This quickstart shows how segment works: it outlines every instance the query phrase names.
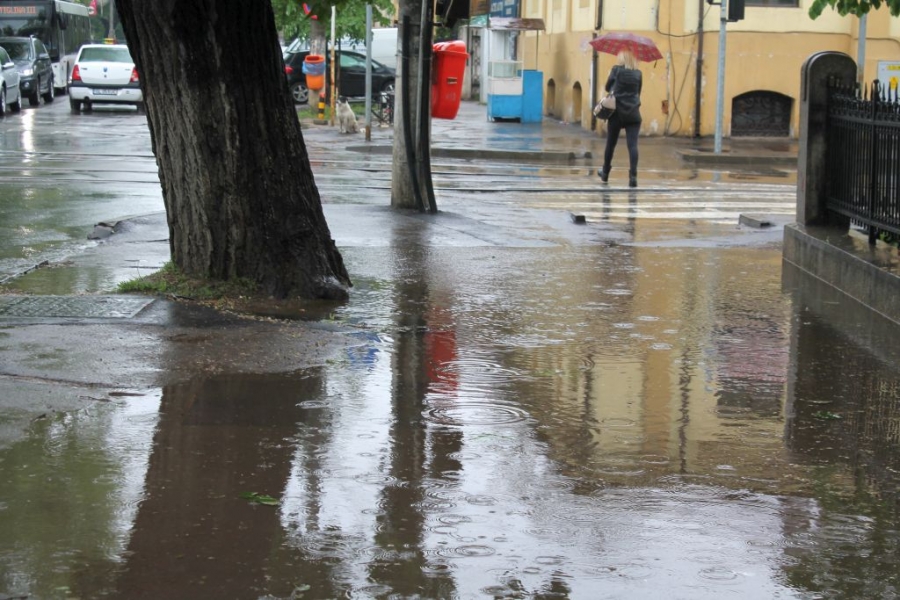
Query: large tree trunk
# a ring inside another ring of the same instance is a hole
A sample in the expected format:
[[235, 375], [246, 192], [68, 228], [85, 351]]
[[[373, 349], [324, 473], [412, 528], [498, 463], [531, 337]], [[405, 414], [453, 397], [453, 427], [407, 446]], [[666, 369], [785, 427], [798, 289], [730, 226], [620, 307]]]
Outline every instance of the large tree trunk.
[[168, 219], [172, 259], [176, 266], [189, 275], [221, 280], [244, 278], [257, 282], [264, 291], [276, 297], [346, 298], [350, 280], [326, 223], [296, 113], [285, 83], [272, 10], [269, 1], [217, 0], [116, 0], [117, 10], [142, 82], [154, 153], [157, 160]]

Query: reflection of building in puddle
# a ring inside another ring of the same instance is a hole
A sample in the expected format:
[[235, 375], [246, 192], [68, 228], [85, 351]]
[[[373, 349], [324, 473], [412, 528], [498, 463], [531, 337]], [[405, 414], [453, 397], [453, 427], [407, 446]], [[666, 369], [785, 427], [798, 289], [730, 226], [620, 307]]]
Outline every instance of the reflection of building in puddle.
[[[541, 422], [555, 424], [539, 430], [551, 439], [556, 459], [579, 473], [592, 473], [604, 481], [631, 485], [671, 474], [707, 478], [727, 484], [747, 485], [743, 478], [755, 481], [760, 490], [778, 489], [779, 467], [786, 459], [782, 448], [784, 383], [787, 366], [787, 309], [779, 289], [778, 270], [758, 267], [779, 264], [781, 255], [775, 250], [614, 247], [600, 249], [598, 264], [572, 273], [556, 311], [560, 318], [552, 327], [572, 327], [565, 315], [575, 306], [593, 306], [578, 326], [577, 342], [534, 351], [533, 361], [559, 376], [546, 381], [554, 386], [551, 403], [542, 402], [522, 386], [518, 394]], [[558, 278], [567, 273], [560, 267]]]

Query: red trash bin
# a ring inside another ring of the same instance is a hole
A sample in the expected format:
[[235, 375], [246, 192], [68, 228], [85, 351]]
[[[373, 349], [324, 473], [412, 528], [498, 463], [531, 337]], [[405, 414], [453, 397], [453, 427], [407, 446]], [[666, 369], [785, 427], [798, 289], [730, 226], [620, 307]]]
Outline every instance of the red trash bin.
[[440, 42], [433, 46], [434, 63], [432, 83], [431, 108], [431, 115], [435, 118], [452, 119], [456, 117], [460, 105], [465, 67], [468, 56], [464, 41]]

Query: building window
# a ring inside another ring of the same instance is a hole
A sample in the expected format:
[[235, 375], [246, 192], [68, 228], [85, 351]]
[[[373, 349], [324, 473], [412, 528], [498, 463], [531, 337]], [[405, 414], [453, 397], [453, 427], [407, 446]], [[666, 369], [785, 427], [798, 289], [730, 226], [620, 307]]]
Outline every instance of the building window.
[[745, 6], [772, 7], [799, 7], [799, 0], [745, 0]]

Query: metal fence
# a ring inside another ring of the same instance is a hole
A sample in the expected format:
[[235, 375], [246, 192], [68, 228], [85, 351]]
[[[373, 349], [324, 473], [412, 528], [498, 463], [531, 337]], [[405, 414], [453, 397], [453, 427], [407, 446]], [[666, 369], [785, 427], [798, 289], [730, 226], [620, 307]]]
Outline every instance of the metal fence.
[[870, 244], [883, 235], [895, 240], [900, 238], [900, 100], [897, 89], [884, 88], [877, 79], [869, 88], [829, 81], [826, 163], [827, 171], [826, 208], [850, 219], [852, 223], [868, 231]]
[[395, 96], [393, 91], [373, 93], [372, 100], [372, 118], [380, 124], [385, 124], [392, 125], [394, 121], [394, 104]]

